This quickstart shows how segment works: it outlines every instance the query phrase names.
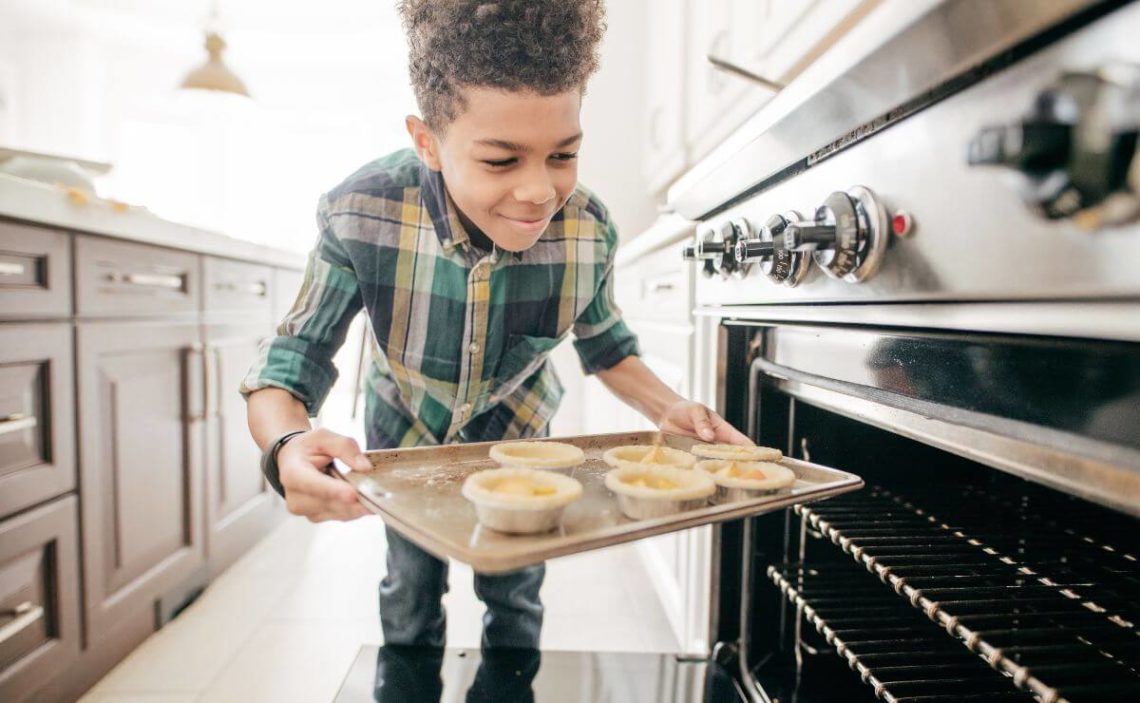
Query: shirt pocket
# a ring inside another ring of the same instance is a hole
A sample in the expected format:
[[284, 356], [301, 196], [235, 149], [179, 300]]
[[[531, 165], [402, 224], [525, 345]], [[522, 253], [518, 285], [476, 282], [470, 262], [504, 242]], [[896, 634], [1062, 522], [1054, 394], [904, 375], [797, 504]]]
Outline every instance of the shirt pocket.
[[[566, 338], [566, 334], [556, 337], [542, 337], [513, 334], [508, 337], [504, 352], [500, 359], [495, 375], [496, 381], [501, 385], [516, 386], [540, 368], [552, 350]], [[494, 395], [501, 396], [508, 394], [514, 388], [506, 389], [500, 388]]]

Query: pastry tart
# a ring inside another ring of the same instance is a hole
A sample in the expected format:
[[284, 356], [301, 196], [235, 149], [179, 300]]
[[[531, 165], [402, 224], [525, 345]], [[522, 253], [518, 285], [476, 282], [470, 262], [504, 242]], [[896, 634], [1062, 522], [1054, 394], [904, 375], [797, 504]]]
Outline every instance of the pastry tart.
[[605, 486], [617, 496], [619, 506], [623, 514], [633, 519], [653, 518], [685, 511], [704, 506], [709, 496], [717, 490], [715, 484], [708, 474], [670, 466], [626, 464], [610, 471], [605, 476]]
[[796, 478], [794, 472], [782, 465], [770, 462], [748, 462], [717, 460], [705, 460], [697, 463], [697, 469], [712, 476], [717, 486], [718, 499], [741, 500], [761, 494], [774, 492], [793, 484]]
[[580, 465], [585, 459], [584, 452], [578, 447], [565, 443], [550, 441], [520, 441], [493, 445], [489, 452], [490, 458], [503, 466], [509, 466], [536, 469], [568, 469]]
[[628, 463], [673, 466], [681, 468], [690, 468], [696, 463], [696, 457], [689, 453], [675, 448], [657, 445], [628, 445], [611, 448], [603, 454], [603, 460], [612, 467], [617, 468]]
[[708, 444], [696, 443], [689, 451], [696, 456], [708, 459], [715, 459], [742, 462], [776, 462], [783, 458], [782, 452], [775, 448], [756, 446], [747, 446], [727, 444]]
[[502, 532], [523, 534], [549, 531], [557, 526], [566, 506], [581, 497], [583, 489], [578, 480], [556, 473], [516, 467], [477, 471], [466, 478], [461, 491], [462, 495], [474, 504], [479, 524]]

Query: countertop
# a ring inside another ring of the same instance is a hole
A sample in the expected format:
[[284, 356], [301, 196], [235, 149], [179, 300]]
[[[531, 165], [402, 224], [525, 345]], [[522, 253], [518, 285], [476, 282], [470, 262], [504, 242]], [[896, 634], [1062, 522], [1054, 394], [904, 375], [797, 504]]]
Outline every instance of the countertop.
[[0, 173], [0, 217], [9, 218], [79, 232], [83, 232], [203, 254], [250, 261], [293, 269], [302, 269], [305, 265], [305, 256], [295, 252], [263, 246], [210, 231], [162, 219], [143, 208], [131, 206]]
[[666, 213], [659, 216], [650, 227], [630, 240], [619, 245], [614, 264], [619, 268], [624, 268], [637, 263], [643, 256], [693, 236], [695, 223], [675, 213]]

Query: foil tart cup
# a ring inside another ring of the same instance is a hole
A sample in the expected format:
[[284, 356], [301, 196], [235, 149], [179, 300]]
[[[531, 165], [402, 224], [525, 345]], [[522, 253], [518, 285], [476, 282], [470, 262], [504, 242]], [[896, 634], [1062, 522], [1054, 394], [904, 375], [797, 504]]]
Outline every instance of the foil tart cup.
[[620, 510], [627, 517], [634, 519], [645, 519], [661, 517], [704, 507], [707, 503], [707, 497], [686, 500], [656, 498], [636, 497], [620, 493], [616, 495]]
[[557, 527], [567, 506], [563, 505], [544, 509], [527, 509], [496, 507], [483, 504], [475, 504], [475, 513], [480, 524], [497, 531], [512, 534], [531, 534], [551, 531]]

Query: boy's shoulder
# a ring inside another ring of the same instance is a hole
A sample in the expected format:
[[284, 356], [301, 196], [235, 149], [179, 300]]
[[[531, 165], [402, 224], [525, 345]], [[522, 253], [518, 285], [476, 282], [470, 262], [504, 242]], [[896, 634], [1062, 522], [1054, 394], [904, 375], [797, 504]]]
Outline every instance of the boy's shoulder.
[[[577, 231], [579, 235], [601, 240], [610, 251], [618, 246], [618, 231], [610, 214], [610, 210], [594, 191], [578, 183], [562, 209], [563, 236], [567, 235], [567, 230]], [[591, 222], [594, 226], [585, 228], [580, 226], [581, 222]], [[577, 221], [577, 227], [568, 227], [568, 223]]]
[[421, 186], [421, 163], [414, 149], [406, 148], [397, 151], [364, 164], [326, 194], [328, 202], [334, 207], [337, 202], [350, 195], [363, 195], [375, 197], [394, 197], [401, 200], [404, 191], [409, 188], [417, 188]]
[[606, 239], [613, 237], [616, 241], [616, 232], [608, 209], [604, 203], [595, 193], [585, 186], [578, 183], [563, 209], [563, 220], [592, 220], [597, 226], [594, 230], [600, 230]]

